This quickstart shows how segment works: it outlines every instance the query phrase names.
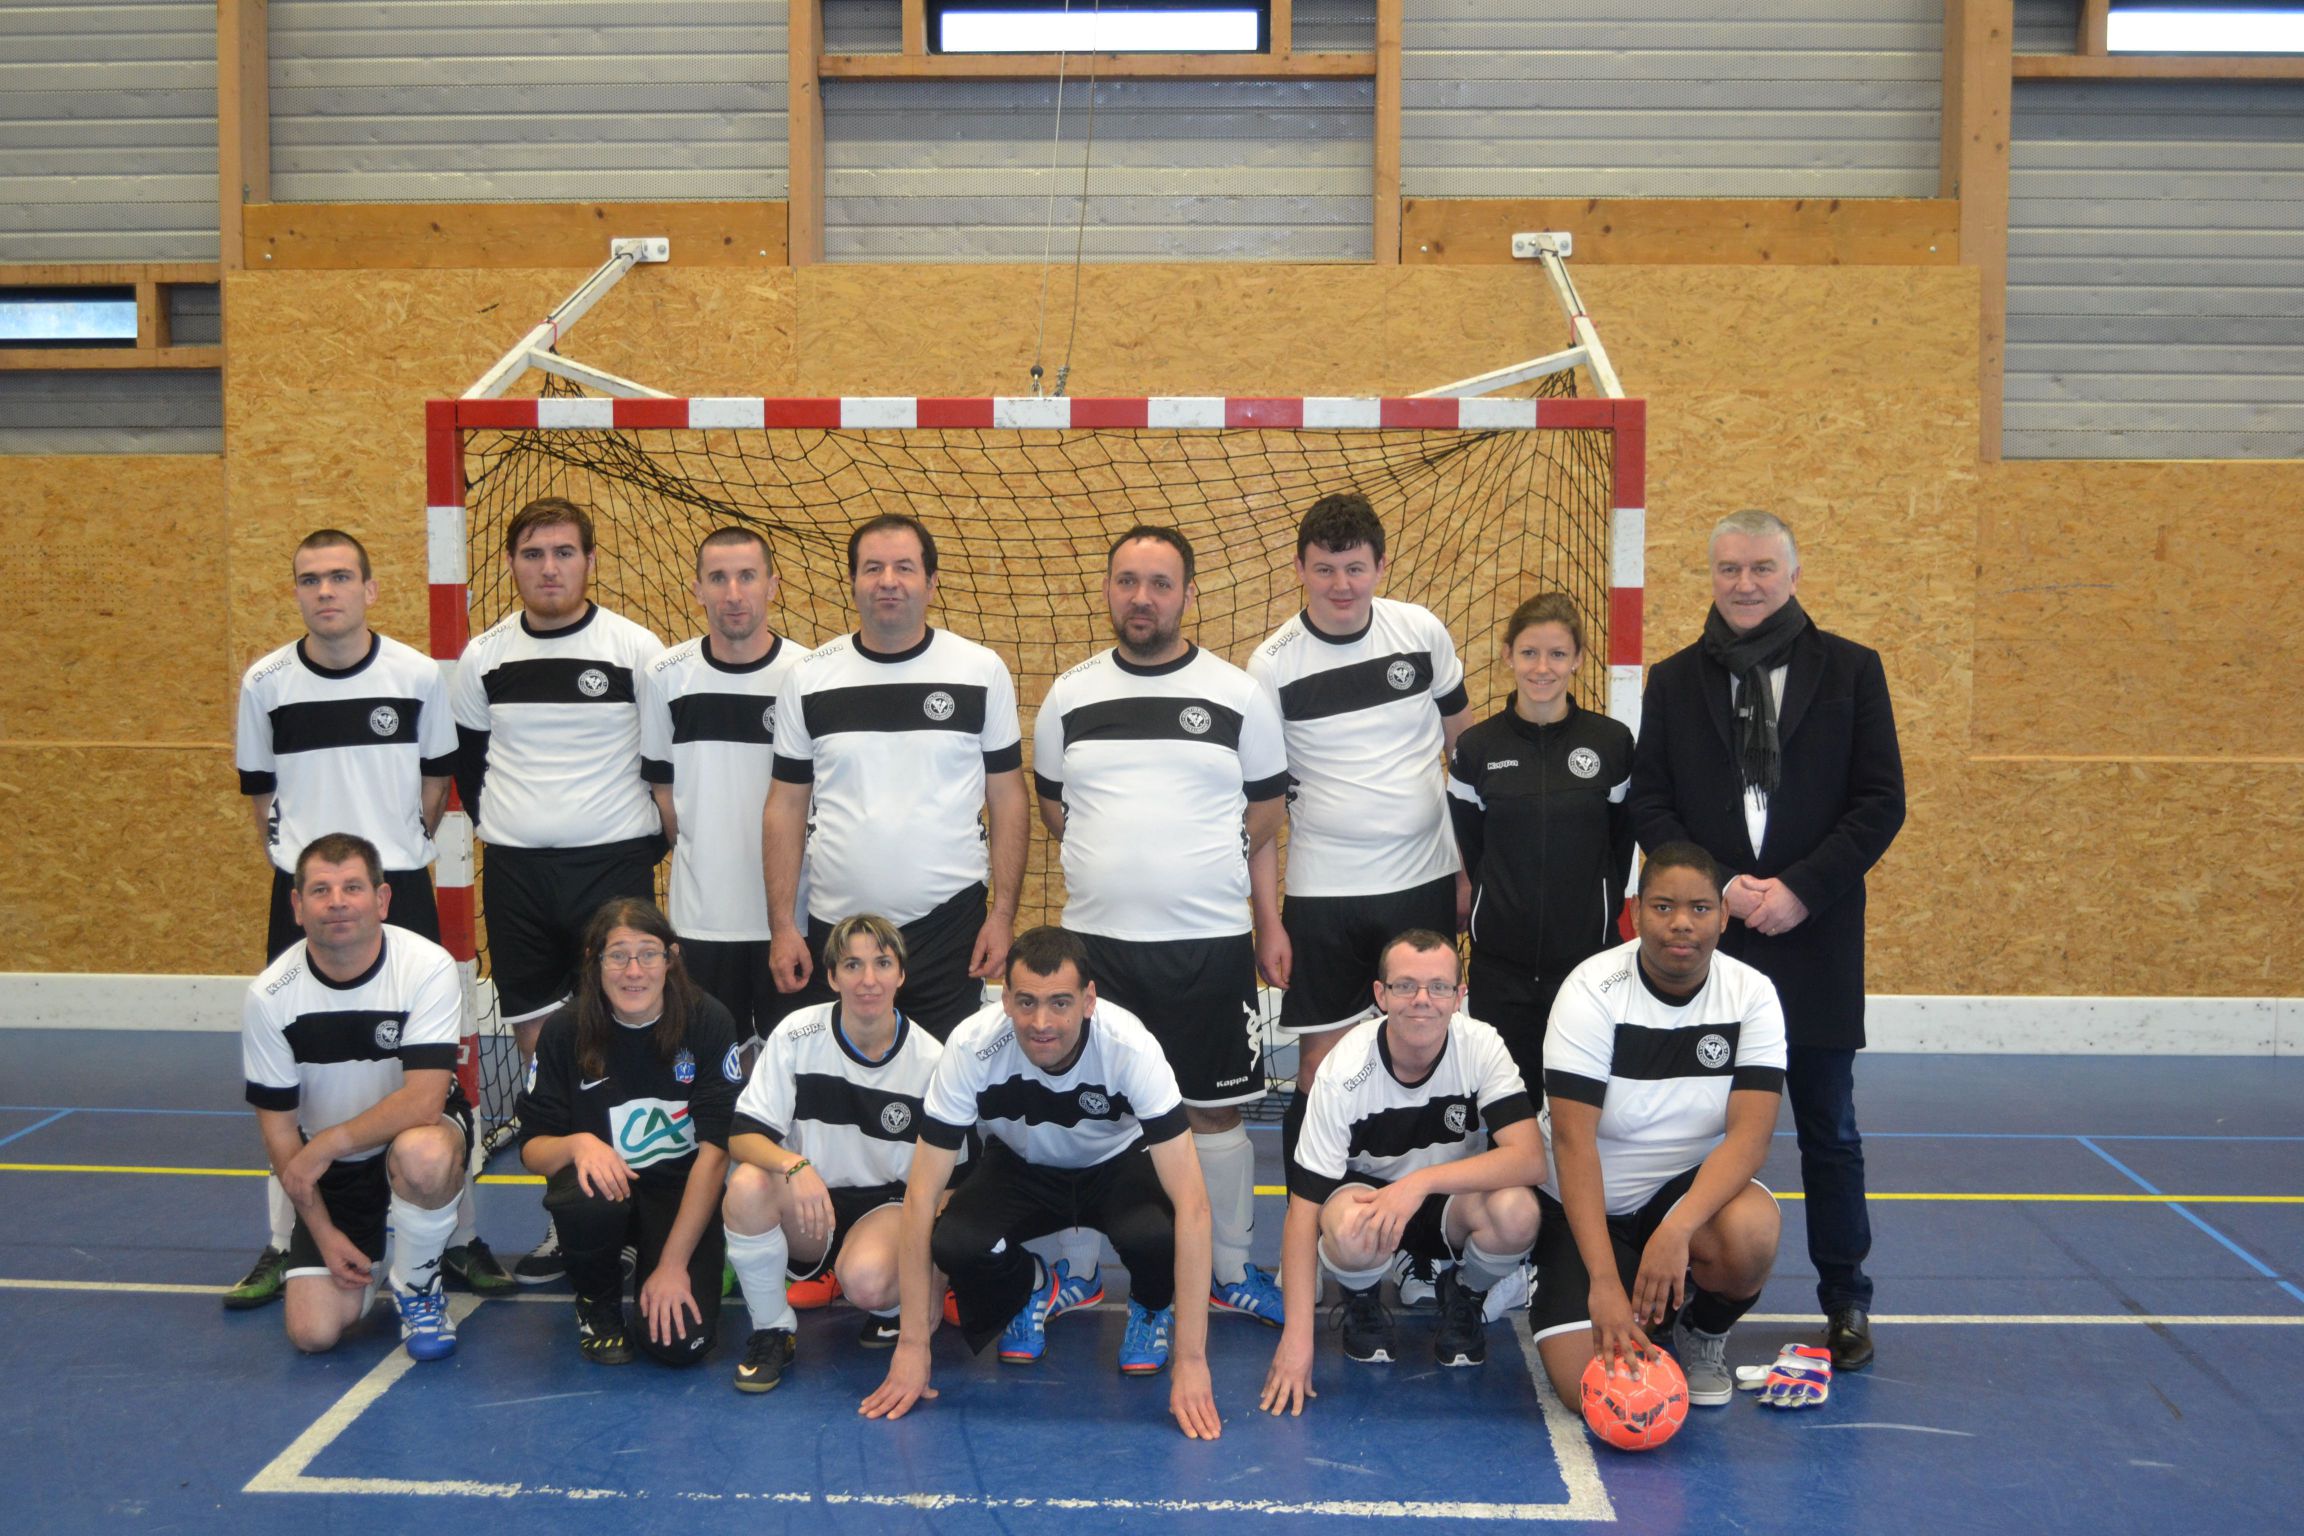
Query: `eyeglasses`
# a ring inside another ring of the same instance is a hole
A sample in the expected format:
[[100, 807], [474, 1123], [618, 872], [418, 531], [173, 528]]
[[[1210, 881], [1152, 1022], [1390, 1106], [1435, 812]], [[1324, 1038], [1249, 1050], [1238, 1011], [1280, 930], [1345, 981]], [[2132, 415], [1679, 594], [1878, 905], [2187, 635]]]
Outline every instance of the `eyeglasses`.
[[636, 950], [622, 949], [612, 949], [604, 952], [603, 959], [606, 968], [613, 971], [625, 970], [635, 964], [645, 969], [655, 969], [665, 964], [668, 958], [666, 949], [651, 947]]
[[1385, 983], [1385, 991], [1393, 1001], [1403, 1004], [1411, 1003], [1422, 993], [1428, 993], [1435, 1002], [1445, 1002], [1457, 996], [1462, 989], [1458, 982], [1434, 982], [1426, 983], [1405, 979]]

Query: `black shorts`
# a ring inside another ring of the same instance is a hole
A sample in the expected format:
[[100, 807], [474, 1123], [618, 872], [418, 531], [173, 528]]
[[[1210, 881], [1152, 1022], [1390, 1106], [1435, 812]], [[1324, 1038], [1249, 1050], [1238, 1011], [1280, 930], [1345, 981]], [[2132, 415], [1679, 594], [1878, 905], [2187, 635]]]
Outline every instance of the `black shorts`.
[[[436, 943], [440, 942], [439, 922], [431, 876], [428, 870], [385, 871], [382, 881], [391, 888], [386, 924], [417, 934]], [[306, 935], [296, 923], [290, 900], [294, 877], [275, 866], [268, 919], [267, 965]]]
[[532, 849], [490, 845], [481, 869], [481, 905], [486, 924], [489, 973], [495, 984], [500, 1017], [508, 1024], [535, 1021], [571, 996], [584, 928], [602, 905], [620, 896], [654, 900], [654, 871], [665, 850], [661, 836], [649, 836], [589, 847]]
[[[1590, 1276], [1560, 1202], [1539, 1188], [1540, 1227], [1532, 1256], [1537, 1272], [1535, 1292], [1529, 1304], [1529, 1327], [1536, 1340], [1590, 1326], [1589, 1307]], [[1607, 1225], [1619, 1278], [1628, 1297], [1632, 1290], [1645, 1246], [1664, 1218], [1693, 1185], [1701, 1163], [1671, 1178], [1635, 1212], [1607, 1217]]]
[[748, 1036], [763, 1039], [790, 1008], [773, 983], [769, 940], [745, 941], [703, 940], [683, 937], [679, 942], [683, 964], [694, 983], [728, 1009], [736, 1023], [739, 1041]]
[[796, 1280], [813, 1279], [831, 1270], [848, 1234], [859, 1222], [876, 1211], [892, 1205], [901, 1207], [907, 1186], [897, 1183], [875, 1186], [853, 1187], [828, 1187], [834, 1215], [833, 1233], [821, 1257], [803, 1268], [796, 1265], [788, 1269], [789, 1278]]
[[1184, 1104], [1205, 1109], [1252, 1103], [1266, 1094], [1261, 1028], [1258, 1022], [1254, 947], [1251, 935], [1167, 941], [1132, 941], [1078, 933], [1089, 960], [1098, 994], [1136, 1015], [1156, 1038], [1178, 1080]]
[[[978, 882], [956, 893], [918, 919], [899, 925], [907, 950], [906, 980], [896, 999], [900, 1011], [941, 1043], [962, 1020], [984, 1007], [983, 982], [969, 975], [972, 952], [985, 920], [988, 886]], [[787, 1012], [835, 1000], [820, 958], [834, 925], [811, 914], [807, 922], [811, 975], [800, 990], [769, 1001], [770, 1027]]]
[[1283, 996], [1279, 1025], [1295, 1033], [1320, 1033], [1349, 1026], [1371, 1016], [1374, 1004], [1372, 987], [1383, 948], [1401, 933], [1421, 928], [1453, 937], [1456, 928], [1455, 907], [1456, 877], [1452, 874], [1400, 892], [1332, 897], [1285, 897], [1281, 922], [1293, 950], [1291, 981]]
[[[332, 1223], [374, 1263], [381, 1261], [385, 1252], [390, 1195], [388, 1148], [367, 1159], [334, 1161], [318, 1182], [319, 1193]], [[291, 1231], [285, 1275], [292, 1277], [330, 1273], [316, 1240], [299, 1213]], [[474, 1143], [472, 1111], [460, 1094], [452, 1091], [442, 1117], [457, 1128], [467, 1154]]]

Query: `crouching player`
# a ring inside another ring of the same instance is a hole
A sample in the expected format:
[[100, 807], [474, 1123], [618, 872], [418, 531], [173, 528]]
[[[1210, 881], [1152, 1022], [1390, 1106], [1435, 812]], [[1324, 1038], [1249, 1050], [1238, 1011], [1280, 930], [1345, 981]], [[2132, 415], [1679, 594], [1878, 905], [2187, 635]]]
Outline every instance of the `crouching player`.
[[250, 986], [244, 1006], [243, 1050], [247, 1100], [254, 1106], [271, 1165], [296, 1212], [286, 1263], [286, 1327], [291, 1342], [306, 1352], [328, 1351], [368, 1307], [389, 1224], [395, 1241], [388, 1278], [409, 1356], [426, 1361], [453, 1354], [457, 1340], [442, 1290], [439, 1260], [454, 1226], [472, 1128], [470, 1111], [454, 1082], [463, 995], [454, 962], [442, 947], [403, 929], [383, 930], [390, 897], [377, 848], [364, 838], [335, 832], [315, 839], [299, 854], [288, 902], [304, 937], [287, 948]]
[[1436, 1358], [1443, 1366], [1477, 1366], [1485, 1362], [1484, 1313], [1488, 1290], [1523, 1264], [1537, 1236], [1538, 1207], [1532, 1186], [1546, 1175], [1544, 1154], [1529, 1094], [1503, 1042], [1491, 1027], [1456, 1011], [1461, 991], [1455, 943], [1437, 931], [1409, 930], [1383, 947], [1372, 992], [1383, 1014], [1346, 1031], [1314, 1081], [1291, 1167], [1281, 1262], [1288, 1317], [1264, 1385], [1261, 1407], [1298, 1414], [1312, 1390], [1313, 1327], [1323, 1262], [1343, 1285], [1342, 1344], [1349, 1359], [1388, 1362], [1398, 1354], [1393, 1321], [1378, 1291], [1397, 1251], [1455, 1266], [1438, 1273]]
[[893, 922], [864, 913], [835, 923], [819, 957], [836, 1001], [791, 1012], [773, 1029], [736, 1108], [728, 1149], [734, 1166], [723, 1205], [729, 1257], [751, 1311], [752, 1331], [734, 1383], [738, 1391], [761, 1394], [777, 1387], [794, 1355], [796, 1318], [786, 1295], [789, 1265], [803, 1281], [832, 1271], [842, 1293], [866, 1313], [859, 1340], [866, 1348], [891, 1348], [898, 1342], [900, 1214], [926, 1090], [944, 1048], [897, 1009], [896, 998], [905, 981], [906, 942]]
[[1772, 1193], [1757, 1181], [1775, 1123], [1787, 1056], [1783, 1013], [1771, 981], [1752, 967], [1715, 951], [1727, 921], [1717, 866], [1705, 849], [1671, 842], [1647, 854], [1636, 899], [1637, 940], [1597, 954], [1571, 971], [1553, 1007], [1544, 1046], [1547, 1139], [1556, 1176], [1543, 1186], [1544, 1223], [1536, 1252], [1540, 1283], [1529, 1321], [1548, 1376], [1565, 1403], [1578, 1405], [1580, 1376], [1592, 1357], [1648, 1356], [1647, 1328], [1669, 1325], [1692, 1405], [1724, 1406], [1736, 1386], [1724, 1358], [1729, 1328], [1758, 1298], [1776, 1259], [1780, 1218]]

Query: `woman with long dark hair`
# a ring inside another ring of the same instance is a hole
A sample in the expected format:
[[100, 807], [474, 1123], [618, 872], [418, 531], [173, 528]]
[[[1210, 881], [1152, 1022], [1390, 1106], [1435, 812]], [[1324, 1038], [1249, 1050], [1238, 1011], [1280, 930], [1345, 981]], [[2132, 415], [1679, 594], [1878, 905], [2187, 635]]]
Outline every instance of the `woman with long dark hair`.
[[547, 1180], [544, 1204], [554, 1219], [573, 1288], [582, 1353], [597, 1364], [623, 1364], [634, 1358], [634, 1341], [626, 1331], [619, 1254], [627, 1244], [638, 1249], [639, 1348], [670, 1365], [701, 1361], [715, 1337], [725, 1242], [720, 1213], [730, 1122], [744, 1073], [731, 1014], [692, 983], [681, 961], [674, 929], [651, 901], [620, 897], [602, 906], [586, 928], [575, 997], [544, 1021], [530, 1081], [519, 1100], [522, 1162]]

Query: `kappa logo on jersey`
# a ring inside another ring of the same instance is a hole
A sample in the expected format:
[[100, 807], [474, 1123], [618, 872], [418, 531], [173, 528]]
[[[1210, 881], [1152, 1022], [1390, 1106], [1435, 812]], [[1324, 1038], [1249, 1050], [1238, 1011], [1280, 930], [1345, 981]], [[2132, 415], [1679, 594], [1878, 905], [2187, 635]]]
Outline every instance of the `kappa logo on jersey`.
[[698, 1143], [688, 1104], [652, 1098], [639, 1098], [620, 1104], [612, 1113], [613, 1146], [628, 1165], [637, 1169], [659, 1162], [681, 1158], [695, 1151]]
[[1485, 771], [1491, 772], [1520, 767], [1520, 760], [1515, 758], [1486, 762]]
[[390, 737], [399, 727], [399, 717], [397, 711], [389, 706], [380, 706], [371, 712], [368, 722], [373, 733], [380, 737]]
[[1699, 1039], [1696, 1048], [1696, 1055], [1701, 1065], [1708, 1069], [1717, 1069], [1727, 1064], [1731, 1055], [1731, 1048], [1724, 1037], [1716, 1033], [1708, 1033]]
[[1405, 691], [1413, 687], [1416, 680], [1415, 668], [1408, 660], [1396, 660], [1387, 668], [1386, 675], [1387, 682], [1396, 690]]
[[388, 1052], [395, 1051], [399, 1048], [402, 1026], [402, 1020], [388, 1018], [379, 1022], [376, 1026], [374, 1033], [375, 1043], [379, 1049]]
[[929, 694], [923, 702], [924, 713], [932, 720], [940, 722], [951, 719], [955, 711], [955, 701], [949, 693], [939, 690]]
[[732, 1045], [724, 1055], [721, 1068], [724, 1079], [733, 1084], [741, 1084], [744, 1080], [744, 1070], [741, 1045]]
[[1077, 1099], [1082, 1111], [1091, 1116], [1100, 1117], [1107, 1115], [1110, 1107], [1109, 1102], [1105, 1095], [1094, 1090], [1084, 1090]]
[[1587, 779], [1594, 778], [1600, 772], [1601, 762], [1599, 755], [1590, 748], [1579, 747], [1570, 752], [1567, 759], [1567, 765], [1571, 773], [1580, 778]]
[[672, 1065], [673, 1075], [676, 1081], [685, 1086], [694, 1083], [696, 1075], [696, 1061], [692, 1052], [682, 1048], [676, 1055]]
[[1209, 711], [1202, 707], [1195, 705], [1186, 708], [1179, 714], [1179, 723], [1182, 729], [1195, 736], [1206, 734], [1211, 728], [1213, 722]]
[[588, 668], [577, 678], [577, 687], [581, 693], [590, 698], [600, 698], [609, 691], [609, 679], [605, 672], [597, 668]]
[[910, 1127], [913, 1117], [910, 1107], [902, 1102], [892, 1102], [884, 1107], [878, 1118], [882, 1129], [890, 1135], [900, 1135]]
[[1466, 1105], [1460, 1104], [1451, 1104], [1444, 1114], [1444, 1123], [1451, 1134], [1462, 1136], [1465, 1132], [1469, 1122], [1469, 1114]]

